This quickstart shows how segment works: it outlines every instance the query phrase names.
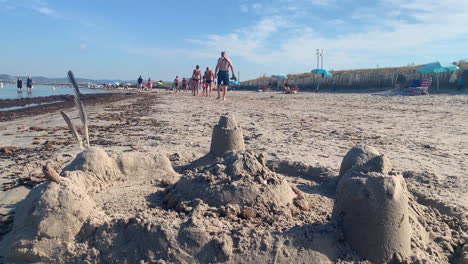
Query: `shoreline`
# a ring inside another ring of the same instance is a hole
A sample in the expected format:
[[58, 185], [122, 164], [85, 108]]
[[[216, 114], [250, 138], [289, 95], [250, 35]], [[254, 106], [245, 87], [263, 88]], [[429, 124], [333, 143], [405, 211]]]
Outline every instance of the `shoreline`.
[[[53, 96], [11, 99], [4, 99], [0, 100], [0, 122], [9, 121], [24, 117], [37, 115], [57, 110], [70, 108], [74, 107], [74, 95], [51, 95]], [[88, 94], [82, 94], [83, 102], [91, 105], [116, 101], [123, 100], [136, 95], [136, 93], [108, 92], [110, 93]], [[1, 109], [12, 108], [14, 107], [21, 107], [23, 108], [3, 111]], [[24, 107], [28, 105], [34, 105], [30, 107]]]

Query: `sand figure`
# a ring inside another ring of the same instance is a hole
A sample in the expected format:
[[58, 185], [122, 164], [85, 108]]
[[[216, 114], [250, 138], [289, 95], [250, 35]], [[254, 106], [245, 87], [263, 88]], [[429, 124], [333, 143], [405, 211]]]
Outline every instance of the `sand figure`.
[[237, 121], [234, 115], [230, 113], [226, 113], [221, 116], [218, 124], [214, 126], [212, 136], [210, 151], [212, 153], [216, 156], [221, 156], [225, 153], [229, 151], [244, 151], [245, 147], [242, 129], [238, 126]]
[[[356, 164], [343, 175], [337, 187], [337, 194], [332, 217], [337, 221], [343, 232], [345, 239], [352, 249], [356, 251], [360, 256], [378, 263], [403, 260], [411, 256], [411, 227], [409, 222], [408, 193], [403, 177], [390, 170], [390, 162], [382, 154], [364, 162], [359, 162], [364, 159], [355, 159]], [[363, 157], [361, 150], [365, 149], [369, 150], [369, 147], [357, 146], [352, 149], [345, 157], [343, 164], [348, 164], [350, 153], [360, 153], [356, 156]], [[371, 149], [372, 155], [375, 154], [375, 150]]]
[[[36, 186], [20, 204], [17, 211], [13, 229], [5, 238], [0, 246], [0, 253], [6, 263], [29, 263], [33, 262], [56, 263], [55, 253], [69, 250], [63, 248], [63, 243], [78, 244], [79, 237], [85, 237], [91, 241], [93, 234], [88, 231], [97, 229], [102, 221], [109, 221], [108, 215], [104, 214], [102, 205], [95, 201], [117, 184], [129, 179], [143, 181], [160, 177], [177, 179], [168, 158], [161, 154], [151, 155], [139, 153], [118, 153], [111, 157], [102, 149], [95, 147], [91, 147], [78, 154], [75, 158], [61, 173], [63, 177], [58, 175], [49, 164], [44, 167], [44, 173], [49, 174], [61, 180], [52, 180]], [[73, 263], [80, 263], [83, 257], [77, 252], [75, 259], [68, 259], [64, 262]], [[127, 226], [119, 227], [117, 222], [112, 233], [126, 232]], [[158, 241], [159, 237], [150, 232], [144, 231], [148, 236]], [[124, 192], [124, 196], [133, 194]]]

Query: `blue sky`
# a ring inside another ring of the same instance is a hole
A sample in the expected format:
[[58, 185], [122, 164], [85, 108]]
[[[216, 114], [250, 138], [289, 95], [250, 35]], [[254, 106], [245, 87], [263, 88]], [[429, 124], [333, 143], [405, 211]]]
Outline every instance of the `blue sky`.
[[70, 68], [76, 76], [88, 78], [135, 79], [140, 75], [155, 79], [172, 80], [175, 75], [189, 76], [195, 65], [214, 67], [220, 51], [227, 50], [243, 80], [257, 77], [262, 75], [300, 73], [308, 71], [316, 66], [315, 48], [324, 49], [324, 67], [328, 69], [345, 69], [407, 65], [413, 62], [417, 64], [440, 60], [445, 62], [467, 58], [468, 28], [465, 21], [468, 16], [468, 1], [452, 0], [275, 0], [256, 1], [236, 0], [175, 1], [80, 0], [0, 0], [0, 73], [54, 77], [63, 77]]

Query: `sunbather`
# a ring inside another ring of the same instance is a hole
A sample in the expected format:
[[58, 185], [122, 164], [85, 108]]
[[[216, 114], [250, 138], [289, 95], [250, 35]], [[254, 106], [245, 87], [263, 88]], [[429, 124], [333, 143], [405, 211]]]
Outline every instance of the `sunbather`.
[[287, 94], [291, 94], [291, 89], [287, 80], [283, 85], [284, 89], [283, 88], [283, 93]]

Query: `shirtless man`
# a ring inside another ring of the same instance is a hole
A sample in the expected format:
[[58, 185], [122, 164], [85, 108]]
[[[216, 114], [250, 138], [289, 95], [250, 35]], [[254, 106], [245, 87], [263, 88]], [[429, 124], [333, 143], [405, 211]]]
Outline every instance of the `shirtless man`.
[[[213, 81], [215, 77], [214, 74], [214, 73], [208, 66], [205, 71], [204, 76], [206, 84], [206, 95], [204, 96], [211, 96], [212, 86]], [[205, 88], [204, 89], [205, 91]]]
[[231, 68], [232, 73], [233, 77], [231, 77], [235, 80], [237, 79], [235, 76], [235, 71], [233, 65], [231, 61], [227, 56], [227, 54], [225, 51], [221, 52], [221, 56], [218, 60], [215, 70], [215, 79], [217, 76], [218, 90], [218, 95], [217, 99], [220, 99], [221, 86], [223, 89], [223, 100], [225, 100], [226, 93], [229, 85], [229, 68]]
[[192, 77], [193, 83], [193, 90], [192, 88], [193, 96], [194, 96], [198, 95], [199, 87], [201, 80], [201, 73], [199, 65], [196, 65], [196, 69], [194, 69]]

